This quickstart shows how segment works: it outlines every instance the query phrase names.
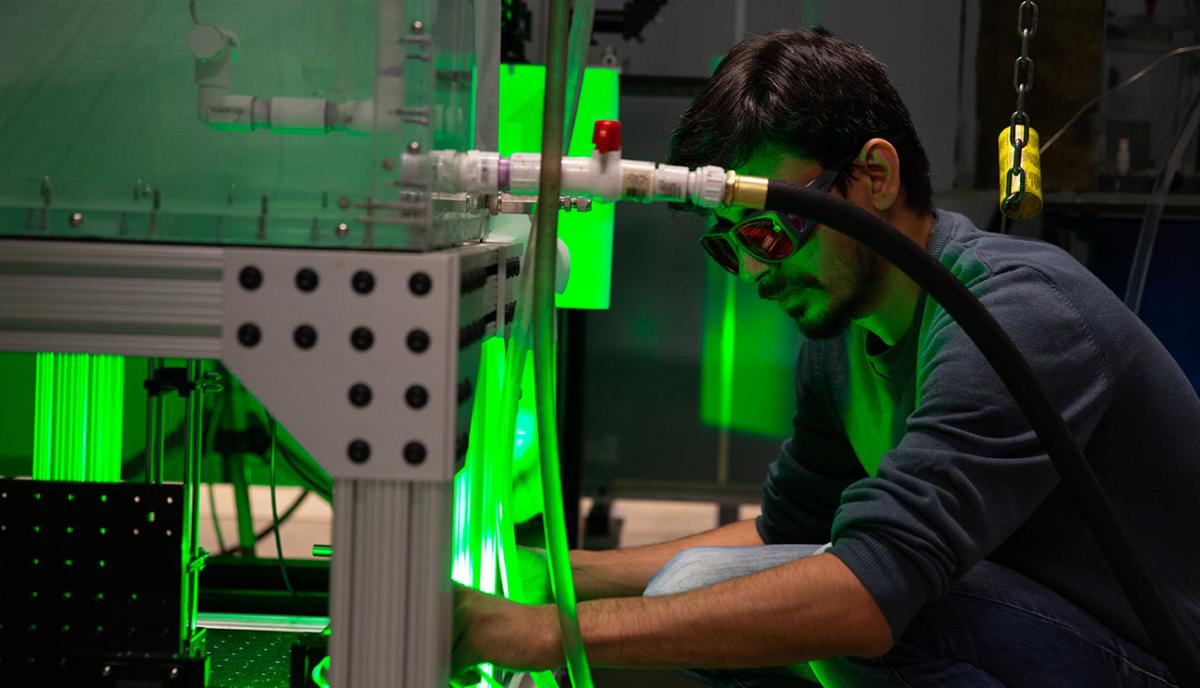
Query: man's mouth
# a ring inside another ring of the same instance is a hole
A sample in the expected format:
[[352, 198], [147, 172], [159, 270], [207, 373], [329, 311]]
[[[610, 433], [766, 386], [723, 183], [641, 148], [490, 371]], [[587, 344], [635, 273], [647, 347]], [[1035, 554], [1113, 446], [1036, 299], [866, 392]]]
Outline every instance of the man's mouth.
[[785, 306], [781, 301], [780, 306], [792, 319], [797, 320], [801, 319], [807, 311], [807, 306], [801, 303], [799, 303], [789, 306]]
[[758, 290], [760, 298], [771, 301], [777, 301], [784, 295], [785, 290], [783, 285], [772, 285], [762, 284]]

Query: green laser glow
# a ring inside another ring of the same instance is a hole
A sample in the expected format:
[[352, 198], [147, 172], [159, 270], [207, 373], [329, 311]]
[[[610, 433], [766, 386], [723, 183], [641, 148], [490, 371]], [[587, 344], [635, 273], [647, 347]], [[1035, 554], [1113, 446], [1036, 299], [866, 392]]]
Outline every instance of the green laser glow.
[[329, 688], [330, 684], [327, 677], [330, 665], [330, 657], [326, 656], [322, 661], [315, 665], [311, 673], [311, 677], [314, 684], [320, 688]]
[[[466, 463], [454, 480], [452, 577], [456, 582], [521, 601], [527, 600], [518, 568], [514, 525], [543, 512], [541, 469], [539, 463], [532, 355], [506, 357], [505, 342], [498, 337], [484, 342]], [[568, 290], [556, 299], [559, 307], [602, 308], [609, 307], [613, 220], [613, 204], [594, 204], [590, 214], [561, 214], [559, 232], [572, 251], [572, 272]], [[514, 64], [500, 69], [500, 153], [535, 152], [540, 148], [544, 67]], [[588, 69], [584, 77], [577, 124], [568, 153], [572, 155], [591, 155], [592, 121], [617, 118], [617, 71]], [[482, 664], [480, 688], [493, 684], [494, 667]], [[555, 685], [549, 673], [535, 675], [535, 683], [542, 688]], [[506, 365], [514, 366], [513, 377], [505, 387]]]
[[759, 299], [752, 288], [742, 288], [736, 277], [710, 263], [706, 276], [703, 319], [700, 418], [705, 425], [776, 439], [786, 437], [791, 431], [791, 410], [794, 405], [794, 384], [790, 376], [780, 376], [778, 370], [790, 370], [794, 364], [799, 337], [794, 323], [773, 304]]
[[38, 353], [36, 359], [36, 379], [33, 478], [44, 480], [103, 482], [118, 482], [120, 478], [124, 393], [124, 357], [104, 354]]
[[[559, 236], [571, 251], [571, 273], [567, 291], [557, 296], [556, 305], [561, 308], [607, 309], [610, 303], [613, 229], [615, 213], [613, 203], [595, 203], [589, 213], [559, 213]], [[540, 150], [545, 69], [542, 65], [500, 65], [500, 127], [499, 150], [502, 155]], [[619, 71], [613, 69], [587, 68], [584, 73], [577, 117], [567, 154], [571, 156], [590, 156], [593, 148], [591, 137], [595, 120], [618, 120]]]
[[721, 325], [720, 388], [720, 413], [719, 417], [720, 427], [730, 428], [732, 423], [733, 403], [733, 374], [736, 346], [736, 300], [737, 276], [725, 274], [724, 307]]

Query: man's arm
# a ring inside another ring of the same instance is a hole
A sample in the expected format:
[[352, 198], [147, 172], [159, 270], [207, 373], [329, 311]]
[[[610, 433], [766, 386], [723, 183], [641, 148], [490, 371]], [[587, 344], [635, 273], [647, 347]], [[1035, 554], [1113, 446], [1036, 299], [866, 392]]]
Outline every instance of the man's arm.
[[[822, 554], [690, 592], [659, 597], [605, 599], [579, 604], [578, 611], [583, 640], [591, 663], [610, 666], [733, 667], [780, 666], [807, 660], [841, 656], [879, 656], [893, 645], [890, 627], [873, 598], [855, 575], [837, 557]], [[457, 609], [467, 633], [456, 642], [454, 667], [461, 669], [486, 659], [514, 669], [542, 669], [561, 665], [563, 660], [556, 610], [552, 605], [524, 606], [470, 592], [459, 600]]]
[[696, 547], [763, 545], [752, 518], [705, 532], [665, 543], [623, 549], [599, 551], [576, 550], [570, 553], [578, 600], [590, 600], [611, 597], [641, 596], [652, 576], [674, 556], [685, 549]]

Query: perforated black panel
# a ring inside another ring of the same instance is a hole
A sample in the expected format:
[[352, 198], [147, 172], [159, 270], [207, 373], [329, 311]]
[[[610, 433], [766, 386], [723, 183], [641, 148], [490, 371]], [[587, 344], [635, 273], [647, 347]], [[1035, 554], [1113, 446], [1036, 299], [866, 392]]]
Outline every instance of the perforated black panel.
[[111, 484], [0, 480], [0, 546], [4, 602], [0, 620], [0, 673], [7, 681], [18, 675], [45, 680], [67, 667], [73, 655], [127, 651], [173, 653], [180, 651], [180, 599], [182, 580], [182, 489], [180, 485]]

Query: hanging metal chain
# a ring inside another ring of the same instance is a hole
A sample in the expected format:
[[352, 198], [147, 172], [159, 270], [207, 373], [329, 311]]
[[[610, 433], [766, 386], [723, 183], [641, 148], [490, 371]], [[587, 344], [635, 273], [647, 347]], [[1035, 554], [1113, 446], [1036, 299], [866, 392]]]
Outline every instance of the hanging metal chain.
[[1014, 63], [1013, 72], [1013, 86], [1016, 93], [1016, 107], [1010, 119], [1009, 142], [1013, 149], [1012, 164], [1006, 178], [1003, 206], [1010, 207], [1019, 204], [1026, 188], [1026, 174], [1022, 162], [1023, 150], [1029, 140], [1028, 129], [1031, 121], [1024, 108], [1026, 96], [1033, 88], [1034, 62], [1029, 56], [1030, 43], [1038, 28], [1038, 5], [1032, 0], [1023, 0], [1018, 9], [1018, 34], [1021, 39], [1021, 51]]

